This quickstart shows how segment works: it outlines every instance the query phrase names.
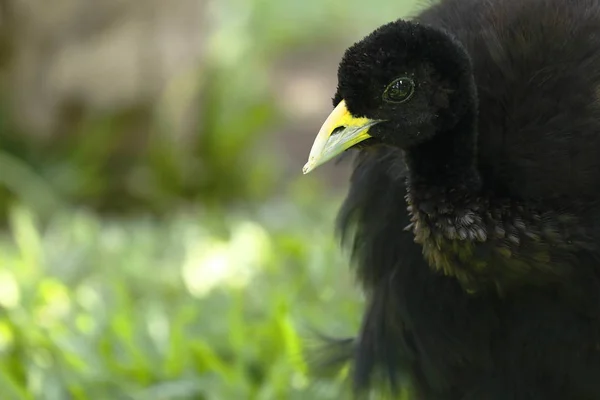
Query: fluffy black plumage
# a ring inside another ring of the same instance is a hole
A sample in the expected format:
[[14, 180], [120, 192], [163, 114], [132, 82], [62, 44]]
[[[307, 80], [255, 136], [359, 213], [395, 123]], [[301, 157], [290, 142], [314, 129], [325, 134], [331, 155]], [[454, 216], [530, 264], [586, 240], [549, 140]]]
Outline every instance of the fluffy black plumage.
[[[382, 378], [397, 388], [408, 382], [415, 388], [415, 400], [600, 399], [600, 65], [600, 0], [443, 0], [409, 22], [400, 20], [383, 26], [347, 50], [339, 67], [339, 84], [333, 105], [344, 99], [352, 116], [386, 121], [370, 128], [371, 139], [361, 142], [349, 193], [339, 215], [340, 232], [352, 249], [358, 276], [369, 299], [361, 331], [351, 347], [354, 388], [360, 393]], [[408, 101], [397, 103], [383, 101], [385, 88], [400, 76], [414, 80], [415, 90]]]

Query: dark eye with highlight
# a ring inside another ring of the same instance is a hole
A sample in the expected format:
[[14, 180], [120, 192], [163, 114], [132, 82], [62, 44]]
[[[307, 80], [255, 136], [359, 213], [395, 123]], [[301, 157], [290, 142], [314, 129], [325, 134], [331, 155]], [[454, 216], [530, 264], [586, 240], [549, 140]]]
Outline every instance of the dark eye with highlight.
[[406, 77], [402, 77], [395, 80], [386, 88], [383, 94], [383, 100], [387, 102], [394, 103], [403, 103], [409, 100], [413, 95], [415, 90], [415, 86], [414, 81], [410, 78]]

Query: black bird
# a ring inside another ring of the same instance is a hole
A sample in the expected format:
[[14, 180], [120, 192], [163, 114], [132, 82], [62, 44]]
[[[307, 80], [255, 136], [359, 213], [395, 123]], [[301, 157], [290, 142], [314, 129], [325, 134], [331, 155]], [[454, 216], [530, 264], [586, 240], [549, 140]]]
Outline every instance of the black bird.
[[347, 49], [340, 64], [333, 110], [314, 142], [305, 173], [350, 148], [358, 148], [350, 189], [339, 215], [339, 229], [348, 246], [368, 300], [360, 333], [352, 342], [351, 358], [354, 389], [357, 394], [384, 384], [393, 389], [411, 386], [414, 400], [600, 399], [600, 0], [442, 0], [409, 21], [400, 20], [384, 25]]

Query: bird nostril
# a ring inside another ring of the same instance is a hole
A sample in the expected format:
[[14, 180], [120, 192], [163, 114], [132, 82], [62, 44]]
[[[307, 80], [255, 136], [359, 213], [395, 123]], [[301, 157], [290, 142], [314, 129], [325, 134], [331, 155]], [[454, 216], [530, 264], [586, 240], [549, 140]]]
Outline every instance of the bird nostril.
[[332, 132], [330, 136], [331, 137], [333, 137], [335, 135], [340, 133], [340, 132], [346, 128], [345, 126], [337, 126]]

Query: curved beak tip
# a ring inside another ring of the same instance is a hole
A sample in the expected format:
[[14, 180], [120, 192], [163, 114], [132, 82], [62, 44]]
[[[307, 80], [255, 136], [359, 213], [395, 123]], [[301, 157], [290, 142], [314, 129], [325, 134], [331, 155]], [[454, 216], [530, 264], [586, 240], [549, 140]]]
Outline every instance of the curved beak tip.
[[310, 156], [308, 160], [302, 169], [303, 174], [307, 174], [316, 168], [317, 164], [317, 160], [314, 156]]
[[[356, 144], [370, 137], [368, 133], [369, 128], [380, 121], [372, 120], [365, 118], [357, 118], [351, 115], [347, 108], [343, 99], [334, 109], [325, 121], [315, 139], [307, 162], [302, 169], [303, 174], [307, 174], [319, 166], [325, 163], [344, 151]], [[338, 128], [343, 128], [333, 138], [332, 134]]]

